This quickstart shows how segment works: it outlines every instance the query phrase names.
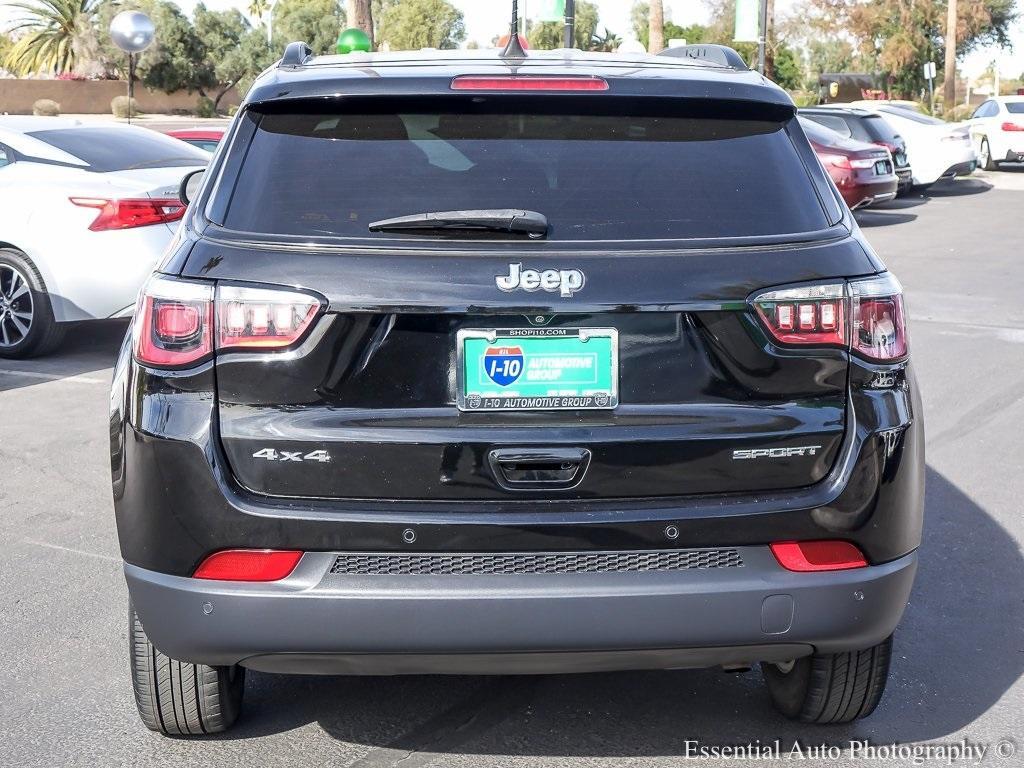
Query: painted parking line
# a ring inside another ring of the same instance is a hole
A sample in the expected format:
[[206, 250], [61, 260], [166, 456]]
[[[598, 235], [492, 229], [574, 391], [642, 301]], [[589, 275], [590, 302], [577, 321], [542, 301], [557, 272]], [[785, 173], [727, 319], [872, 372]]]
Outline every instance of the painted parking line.
[[39, 372], [10, 369], [0, 369], [0, 375], [7, 375], [51, 381], [59, 381], [84, 384], [110, 384], [109, 380], [82, 375], [70, 375], [72, 376]]

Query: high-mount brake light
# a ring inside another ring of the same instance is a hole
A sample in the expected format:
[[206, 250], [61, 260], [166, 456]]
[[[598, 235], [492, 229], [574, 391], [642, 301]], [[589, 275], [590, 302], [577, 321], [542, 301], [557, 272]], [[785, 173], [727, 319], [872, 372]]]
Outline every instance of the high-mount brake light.
[[846, 347], [856, 354], [875, 362], [893, 362], [905, 357], [909, 348], [901, 286], [889, 273], [878, 277], [841, 283], [804, 286], [764, 292], [754, 296], [752, 302], [759, 316], [775, 342], [785, 345]]
[[452, 90], [513, 91], [606, 91], [610, 87], [605, 79], [595, 76], [512, 75], [461, 75], [452, 79], [451, 86]]
[[70, 197], [70, 202], [77, 206], [98, 209], [99, 213], [89, 227], [90, 231], [102, 231], [126, 229], [163, 223], [170, 223], [183, 218], [186, 205], [176, 198], [106, 199], [108, 198]]
[[287, 290], [222, 286], [216, 290], [209, 284], [154, 275], [141, 291], [134, 331], [134, 351], [139, 362], [152, 367], [177, 368], [193, 365], [211, 356], [215, 349], [281, 349], [296, 343], [313, 323], [320, 309], [320, 301], [308, 294]]

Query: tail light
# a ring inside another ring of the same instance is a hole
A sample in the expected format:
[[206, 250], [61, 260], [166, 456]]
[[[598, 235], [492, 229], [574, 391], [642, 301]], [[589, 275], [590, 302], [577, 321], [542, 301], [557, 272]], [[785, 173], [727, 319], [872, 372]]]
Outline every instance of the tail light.
[[1014, 132], [1019, 131], [1024, 131], [1024, 124], [1014, 123], [1015, 122], [1006, 121], [1001, 124], [1001, 130]]
[[302, 551], [264, 550], [239, 550], [222, 550], [207, 557], [193, 573], [193, 578], [201, 579], [258, 582], [277, 581], [290, 575], [302, 557]]
[[785, 345], [842, 347], [870, 360], [878, 362], [891, 362], [907, 356], [908, 344], [901, 285], [893, 276], [886, 274], [879, 277], [842, 283], [805, 286], [769, 291], [755, 295], [752, 300], [758, 315], [776, 343]]
[[813, 572], [841, 570], [866, 567], [868, 564], [862, 552], [854, 544], [843, 541], [824, 540], [825, 541], [777, 542], [770, 545], [771, 551], [781, 566], [787, 570], [797, 572]]
[[177, 221], [183, 217], [186, 207], [183, 202], [175, 198], [160, 199], [154, 198], [128, 199], [115, 199], [84, 197], [70, 197], [70, 202], [77, 206], [97, 209], [99, 213], [89, 227], [90, 231], [101, 231], [125, 229]]
[[822, 164], [829, 165], [846, 170], [855, 169], [868, 169], [874, 167], [875, 163], [885, 158], [851, 158], [845, 155], [835, 154], [824, 154], [820, 156]]
[[223, 286], [215, 290], [212, 284], [180, 280], [155, 274], [141, 291], [134, 329], [134, 350], [139, 363], [155, 367], [175, 368], [192, 365], [211, 356], [215, 349], [281, 349], [297, 343], [312, 324], [321, 308], [320, 300], [308, 294], [285, 290]]

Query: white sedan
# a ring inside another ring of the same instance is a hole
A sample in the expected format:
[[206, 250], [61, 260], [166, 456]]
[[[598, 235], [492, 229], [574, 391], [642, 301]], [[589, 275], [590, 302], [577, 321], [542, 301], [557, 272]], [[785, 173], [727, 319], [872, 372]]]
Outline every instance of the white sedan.
[[1024, 162], [1024, 95], [991, 97], [979, 106], [968, 120], [971, 135], [978, 152], [979, 164], [986, 170], [997, 170], [1000, 162], [1007, 161]]
[[61, 118], [2, 116], [0, 120], [0, 357], [23, 357], [45, 353], [57, 347], [68, 323], [131, 315], [138, 290], [167, 247], [185, 210], [177, 194], [183, 175], [208, 163], [209, 153], [142, 127], [96, 124]]
[[974, 171], [978, 163], [967, 125], [947, 122], [895, 103], [874, 101], [858, 101], [853, 105], [882, 116], [906, 141], [908, 159], [913, 170], [913, 185], [926, 188], [941, 178], [968, 175]]

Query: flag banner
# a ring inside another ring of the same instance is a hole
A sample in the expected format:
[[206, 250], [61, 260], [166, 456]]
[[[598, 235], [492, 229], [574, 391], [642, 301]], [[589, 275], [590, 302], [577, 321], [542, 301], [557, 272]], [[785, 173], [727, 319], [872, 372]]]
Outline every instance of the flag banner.
[[735, 0], [735, 23], [734, 42], [757, 42], [759, 38], [759, 13], [761, 0]]

